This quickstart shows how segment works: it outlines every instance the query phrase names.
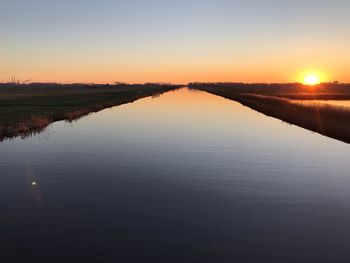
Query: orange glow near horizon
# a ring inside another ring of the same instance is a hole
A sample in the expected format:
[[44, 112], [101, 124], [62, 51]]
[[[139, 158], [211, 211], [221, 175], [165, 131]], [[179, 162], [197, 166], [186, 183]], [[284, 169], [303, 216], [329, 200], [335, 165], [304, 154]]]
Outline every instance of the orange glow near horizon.
[[350, 78], [346, 76], [347, 71], [335, 66], [318, 63], [319, 65], [308, 67], [296, 63], [290, 64], [289, 63], [281, 64], [277, 62], [268, 67], [263, 67], [263, 63], [247, 64], [241, 64], [233, 60], [223, 62], [217, 61], [214, 66], [206, 61], [191, 62], [183, 63], [179, 62], [167, 64], [162, 61], [158, 63], [153, 63], [150, 61], [140, 60], [139, 64], [134, 66], [123, 60], [123, 66], [118, 63], [113, 64], [106, 61], [97, 64], [92, 61], [87, 61], [86, 65], [81, 65], [79, 61], [68, 67], [63, 63], [51, 65], [37, 65], [34, 67], [25, 66], [19, 70], [14, 69], [9, 70], [0, 68], [0, 82], [7, 82], [11, 81], [10, 76], [13, 76], [21, 82], [28, 80], [31, 82], [47, 82], [70, 83], [111, 83], [119, 82], [132, 83], [161, 82], [181, 84], [186, 84], [192, 82], [233, 82], [256, 83], [293, 83], [298, 82], [306, 84], [311, 82], [306, 80], [306, 76], [313, 74], [317, 76], [319, 82], [335, 81], [346, 82], [350, 82]]
[[331, 76], [330, 74], [323, 70], [308, 70], [306, 71], [301, 71], [301, 72], [297, 78], [298, 78], [299, 82], [305, 85], [313, 86], [317, 85], [321, 83], [333, 81], [337, 80], [338, 79], [333, 79], [334, 76], [333, 75]]
[[[262, 70], [255, 69], [250, 71], [249, 69], [241, 68], [234, 69], [231, 67], [223, 67], [219, 69], [212, 70], [205, 67], [198, 68], [184, 67], [168, 68], [170, 67], [157, 68], [155, 67], [146, 69], [142, 68], [129, 69], [111, 68], [87, 68], [82, 67], [70, 71], [61, 69], [56, 72], [52, 70], [46, 69], [36, 71], [32, 70], [28, 73], [22, 72], [13, 75], [21, 82], [29, 79], [32, 82], [56, 82], [64, 84], [67, 83], [113, 83], [117, 82], [134, 83], [159, 82], [167, 83], [186, 84], [192, 82], [233, 82], [256, 83], [290, 83], [299, 82], [308, 85], [314, 85], [333, 80], [324, 74], [317, 71], [306, 71], [300, 74], [291, 74], [286, 71], [280, 69]], [[9, 82], [10, 78], [1, 77], [0, 82]], [[293, 70], [288, 71], [293, 73]]]
[[306, 75], [303, 81], [303, 82], [305, 85], [309, 85], [311, 86], [319, 84], [321, 81], [320, 82], [320, 77], [316, 74], [313, 73]]
[[[350, 9], [350, 1], [318, 1], [317, 9], [312, 1], [305, 1], [302, 5], [297, 1], [266, 1], [257, 0], [245, 1], [200, 1], [196, 0], [178, 1], [124, 1], [120, 0], [80, 1], [13, 1], [4, 1], [0, 11], [0, 15], [7, 25], [1, 28], [0, 61], [0, 82], [10, 82], [14, 78], [22, 82], [91, 83], [112, 83], [119, 82], [132, 83], [161, 82], [185, 84], [191, 82], [292, 83], [304, 83], [306, 73], [314, 72], [321, 82], [338, 81], [342, 83], [350, 83], [350, 36], [349, 31], [350, 17], [347, 13]], [[316, 83], [315, 78], [310, 78], [308, 82]]]

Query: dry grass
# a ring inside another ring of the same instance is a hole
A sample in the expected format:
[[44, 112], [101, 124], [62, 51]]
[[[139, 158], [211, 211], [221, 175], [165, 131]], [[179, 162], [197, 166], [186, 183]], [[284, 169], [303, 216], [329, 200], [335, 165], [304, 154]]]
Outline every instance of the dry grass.
[[264, 114], [268, 116], [274, 117], [284, 121], [310, 130], [332, 138], [340, 140], [344, 142], [350, 143], [350, 108], [317, 103], [313, 104], [309, 104], [297, 103], [287, 98], [278, 97], [275, 93], [269, 92], [273, 95], [268, 95], [265, 91], [258, 94], [251, 93], [249, 89], [242, 93], [242, 87], [238, 91], [231, 87], [227, 87], [211, 85], [205, 85], [201, 86], [199, 85], [195, 88], [214, 94], [237, 101], [244, 105]]

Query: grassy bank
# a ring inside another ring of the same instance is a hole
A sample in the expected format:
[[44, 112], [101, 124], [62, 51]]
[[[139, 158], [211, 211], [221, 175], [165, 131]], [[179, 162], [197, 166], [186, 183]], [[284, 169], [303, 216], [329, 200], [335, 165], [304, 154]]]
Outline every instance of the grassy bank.
[[128, 85], [124, 84], [116, 85], [85, 85], [79, 84], [71, 85], [49, 84], [32, 84], [22, 85], [0, 84], [0, 140], [14, 137], [20, 135], [24, 137], [36, 132], [41, 131], [51, 123], [60, 120], [66, 120], [70, 121], [75, 120], [92, 112], [96, 112], [106, 108], [128, 103], [145, 97], [157, 95], [179, 87], [179, 86], [153, 84], [137, 85]]
[[[207, 84], [197, 85], [190, 85], [191, 88], [195, 88], [236, 101], [268, 116], [274, 117], [289, 123], [299, 126], [326, 136], [340, 140], [350, 144], [350, 108], [341, 107], [322, 104], [304, 104], [292, 102], [287, 96], [282, 97], [281, 91], [271, 90], [259, 90], [255, 93], [248, 86], [245, 90], [242, 86], [237, 89], [233, 86], [216, 86], [212, 84]], [[330, 95], [339, 94], [339, 90], [334, 89], [324, 90], [321, 93]], [[281, 90], [287, 95], [292, 93], [297, 95], [296, 90], [293, 90], [289, 93], [285, 90]], [[348, 95], [350, 90], [341, 88], [343, 94]], [[310, 87], [303, 87], [300, 94]]]

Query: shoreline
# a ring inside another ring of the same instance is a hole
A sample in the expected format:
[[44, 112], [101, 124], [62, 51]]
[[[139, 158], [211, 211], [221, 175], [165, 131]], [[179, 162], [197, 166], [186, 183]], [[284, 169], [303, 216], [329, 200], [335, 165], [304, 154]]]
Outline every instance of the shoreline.
[[49, 124], [59, 121], [66, 120], [70, 122], [92, 113], [100, 111], [104, 109], [125, 104], [130, 103], [143, 98], [158, 95], [182, 87], [178, 85], [161, 85], [155, 84], [133, 85], [81, 85], [77, 86], [67, 85], [56, 85], [47, 87], [44, 83], [32, 85], [9, 87], [0, 87], [0, 141], [14, 138], [18, 136], [24, 138], [43, 131]]
[[197, 89], [238, 102], [247, 107], [263, 114], [306, 129], [337, 140], [350, 144], [350, 108], [346, 107], [318, 104], [304, 105], [306, 104], [296, 103], [292, 102], [288, 97], [276, 96], [272, 94], [261, 93], [255, 94], [250, 91], [246, 93], [242, 93], [241, 90], [237, 91], [232, 87], [220, 87], [213, 85], [208, 86], [202, 85], [191, 86], [191, 88]]

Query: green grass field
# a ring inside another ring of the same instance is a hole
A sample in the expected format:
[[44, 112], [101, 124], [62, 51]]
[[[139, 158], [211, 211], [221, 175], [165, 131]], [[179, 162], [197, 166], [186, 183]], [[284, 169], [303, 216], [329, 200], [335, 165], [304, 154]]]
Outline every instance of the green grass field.
[[150, 84], [140, 85], [70, 85], [48, 84], [12, 85], [1, 84], [0, 87], [0, 139], [9, 138], [19, 135], [26, 136], [34, 132], [42, 130], [51, 123], [60, 120], [67, 120], [71, 121], [87, 114], [101, 110], [106, 108], [131, 102], [144, 97], [156, 95], [176, 88], [179, 86]]

